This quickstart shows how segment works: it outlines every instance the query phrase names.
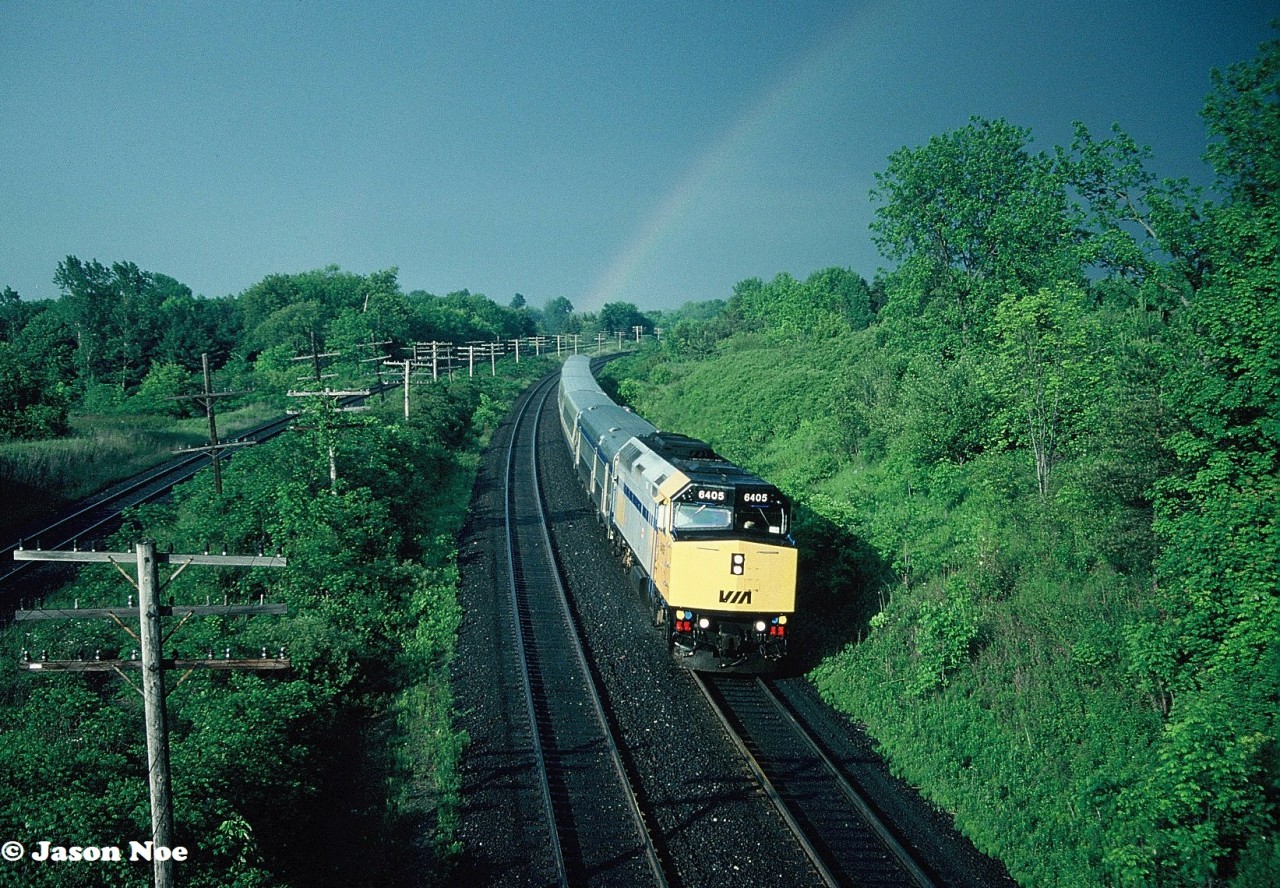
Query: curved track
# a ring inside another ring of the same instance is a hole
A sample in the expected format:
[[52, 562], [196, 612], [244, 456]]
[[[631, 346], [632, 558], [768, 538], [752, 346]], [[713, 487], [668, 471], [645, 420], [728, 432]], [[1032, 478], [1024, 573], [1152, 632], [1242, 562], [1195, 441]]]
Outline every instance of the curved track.
[[534, 755], [546, 816], [546, 829], [557, 882], [563, 885], [610, 884], [667, 884], [664, 867], [648, 828], [575, 627], [548, 532], [538, 476], [537, 419], [555, 386], [555, 376], [544, 381], [519, 411], [507, 458], [505, 512], [511, 601]]
[[[128, 508], [163, 498], [177, 485], [189, 479], [211, 463], [207, 454], [194, 454], [179, 457], [142, 473], [76, 505], [73, 510], [44, 526], [26, 531], [23, 536], [0, 549], [0, 602], [9, 603], [17, 591], [17, 583], [25, 574], [41, 569], [40, 562], [14, 562], [12, 554], [18, 548], [68, 549], [92, 546], [115, 530], [122, 512]], [[261, 424], [224, 443], [248, 442], [261, 443], [277, 436], [289, 428], [292, 417], [284, 416]], [[364, 396], [346, 397], [340, 403], [345, 406], [359, 402]], [[221, 458], [224, 463], [234, 456], [235, 448], [222, 452]]]

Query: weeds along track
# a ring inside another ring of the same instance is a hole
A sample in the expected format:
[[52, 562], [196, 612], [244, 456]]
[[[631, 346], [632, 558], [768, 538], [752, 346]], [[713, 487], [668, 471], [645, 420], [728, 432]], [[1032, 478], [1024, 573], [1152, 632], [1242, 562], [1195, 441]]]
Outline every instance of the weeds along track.
[[537, 467], [537, 419], [554, 390], [557, 377], [551, 376], [537, 387], [522, 406], [516, 420], [506, 463], [505, 515], [510, 596], [519, 666], [529, 720], [534, 763], [539, 776], [553, 880], [562, 885], [618, 884], [637, 885], [667, 885], [667, 878], [625, 765], [577, 632], [548, 532]]
[[933, 888], [935, 880], [879, 818], [863, 796], [824, 751], [821, 743], [777, 693], [768, 680], [751, 677], [695, 673], [697, 684], [756, 777], [764, 794], [770, 799], [828, 885], [915, 886]]
[[[22, 535], [22, 539], [11, 541], [0, 550], [0, 605], [5, 609], [15, 606], [20, 598], [32, 597], [38, 593], [26, 583], [26, 578], [48, 568], [39, 562], [14, 562], [12, 553], [19, 548], [61, 549], [90, 548], [105, 540], [119, 525], [121, 513], [128, 508], [161, 499], [169, 494], [175, 486], [189, 479], [211, 463], [207, 454], [200, 453], [178, 457], [138, 475], [76, 505], [68, 512], [45, 526], [28, 529]], [[261, 443], [277, 436], [289, 428], [291, 417], [281, 417], [262, 424], [236, 437], [233, 442]], [[222, 453], [220, 458], [224, 463], [234, 456], [236, 447]], [[361, 400], [356, 397], [343, 399], [343, 406]]]

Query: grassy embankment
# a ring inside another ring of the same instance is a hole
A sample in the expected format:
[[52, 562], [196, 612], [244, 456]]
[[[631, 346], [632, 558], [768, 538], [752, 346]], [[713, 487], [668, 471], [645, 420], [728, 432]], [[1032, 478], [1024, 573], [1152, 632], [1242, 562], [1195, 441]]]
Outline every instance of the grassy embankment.
[[[1035, 496], [1034, 463], [1023, 453], [993, 450], [962, 465], [940, 463], [923, 474], [901, 452], [928, 429], [912, 429], [891, 368], [878, 365], [870, 334], [813, 345], [741, 338], [703, 362], [631, 360], [609, 366], [617, 391], [657, 426], [705, 438], [727, 456], [776, 482], [798, 502], [796, 535], [802, 551], [799, 625], [811, 627], [796, 651], [825, 697], [867, 727], [894, 770], [956, 816], [957, 825], [983, 850], [1003, 860], [1021, 883], [1065, 888], [1110, 882], [1102, 857], [1109, 846], [1116, 790], [1146, 758], [1161, 723], [1161, 700], [1134, 680], [1124, 661], [1124, 631], [1149, 604], [1149, 577], [1118, 572], [1099, 556], [1099, 535], [1110, 516], [1076, 513], [1069, 501], [1054, 509]], [[1074, 468], [1068, 459], [1059, 469], [1069, 479]]]
[[[204, 417], [179, 420], [156, 415], [77, 414], [71, 416], [72, 434], [60, 438], [0, 444], [0, 501], [6, 504], [0, 520], [0, 530], [8, 531], [34, 519], [54, 513], [59, 506], [81, 499], [173, 457], [174, 450], [208, 443], [208, 422]], [[279, 414], [279, 408], [264, 405], [250, 405], [218, 415], [219, 437], [226, 440]]]

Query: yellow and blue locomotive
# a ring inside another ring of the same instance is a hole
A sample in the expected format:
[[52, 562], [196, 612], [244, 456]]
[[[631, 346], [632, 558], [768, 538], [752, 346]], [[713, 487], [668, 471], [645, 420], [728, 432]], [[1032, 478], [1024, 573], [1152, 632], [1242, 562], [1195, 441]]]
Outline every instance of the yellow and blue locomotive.
[[797, 554], [789, 529], [791, 503], [777, 488], [716, 454], [706, 443], [685, 436], [662, 432], [627, 409], [614, 404], [594, 380], [588, 357], [570, 357], [562, 370], [558, 402], [561, 423], [571, 457], [613, 545], [649, 603], [655, 626], [664, 628], [676, 659], [694, 668], [766, 672], [785, 655], [788, 627], [795, 605]]

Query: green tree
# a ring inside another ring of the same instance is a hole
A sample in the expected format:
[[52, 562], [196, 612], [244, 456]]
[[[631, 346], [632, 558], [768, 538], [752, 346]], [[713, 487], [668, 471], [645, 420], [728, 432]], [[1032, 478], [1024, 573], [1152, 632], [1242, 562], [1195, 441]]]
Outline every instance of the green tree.
[[1006, 424], [1013, 439], [1028, 446], [1033, 456], [1038, 493], [1042, 501], [1050, 499], [1052, 474], [1064, 441], [1097, 387], [1096, 362], [1090, 352], [1083, 306], [1084, 294], [1074, 286], [1060, 286], [1025, 295], [1007, 294], [996, 307], [993, 329], [997, 348], [985, 368], [990, 386], [1007, 406]]
[[67, 431], [68, 413], [73, 400], [76, 344], [75, 334], [53, 303], [41, 303], [23, 326], [13, 336], [11, 341], [0, 341], [0, 406], [0, 438], [43, 438], [63, 434]]
[[20, 295], [10, 287], [6, 286], [0, 296], [0, 341], [7, 341], [12, 339], [25, 323], [22, 315]]
[[836, 336], [865, 328], [870, 322], [869, 289], [864, 279], [848, 269], [833, 267], [814, 272], [803, 283], [783, 271], [766, 285], [756, 278], [738, 283], [726, 311], [726, 316], [740, 320], [745, 329], [771, 330], [783, 336]]
[[157, 362], [152, 364], [134, 396], [129, 400], [129, 408], [141, 412], [165, 414], [176, 417], [192, 415], [193, 401], [178, 399], [191, 393], [193, 380], [188, 370], [178, 364]]
[[[1192, 205], [1196, 195], [1185, 180], [1158, 182], [1148, 168], [1151, 150], [1140, 146], [1117, 125], [1112, 127], [1112, 139], [1097, 141], [1083, 124], [1077, 122], [1070, 150], [1057, 149], [1057, 165], [1067, 184], [1079, 195], [1087, 207], [1089, 228], [1080, 249], [1082, 263], [1140, 285], [1154, 278], [1158, 283], [1154, 304], [1164, 308], [1187, 304], [1189, 288], [1199, 285], [1204, 263], [1198, 252], [1197, 215]], [[1151, 292], [1140, 286], [1124, 289], [1142, 297]]]
[[625, 302], [616, 302], [603, 305], [599, 317], [601, 329], [606, 332], [616, 333], [621, 332], [630, 337], [633, 326], [642, 326], [646, 332], [650, 332], [652, 326], [649, 321], [638, 309], [634, 304]]
[[1176, 316], [1163, 404], [1178, 424], [1166, 442], [1175, 461], [1172, 474], [1157, 484], [1155, 531], [1161, 547], [1157, 565], [1159, 615], [1134, 630], [1136, 660], [1149, 682], [1166, 689], [1172, 705], [1146, 776], [1118, 797], [1126, 840], [1108, 853], [1117, 870], [1135, 882], [1148, 878], [1171, 884], [1200, 884], [1231, 876], [1243, 853], [1255, 870], [1276, 869], [1276, 844], [1267, 837], [1280, 822], [1277, 707], [1280, 691], [1280, 400], [1280, 211], [1277, 203], [1280, 103], [1280, 40], [1264, 44], [1257, 58], [1217, 74], [1203, 114], [1216, 141], [1209, 152], [1227, 201], [1202, 210], [1202, 278], [1186, 310]]
[[874, 240], [884, 255], [901, 263], [888, 300], [899, 315], [910, 317], [924, 314], [959, 334], [961, 344], [972, 341], [973, 332], [984, 330], [1000, 294], [1012, 290], [1034, 291], [1060, 280], [1077, 280], [1080, 271], [1073, 251], [1080, 222], [1068, 203], [1062, 178], [1050, 156], [1030, 153], [1030, 131], [1001, 121], [974, 119], [967, 127], [931, 139], [924, 147], [900, 149], [890, 156], [886, 172], [878, 175], [873, 197], [882, 203], [871, 226]]
[[76, 332], [78, 342], [77, 357], [83, 382], [113, 384], [125, 393], [138, 384], [157, 355], [164, 333], [164, 303], [169, 299], [190, 300], [191, 290], [168, 276], [145, 272], [132, 262], [116, 262], [108, 269], [96, 260], [85, 263], [71, 255], [58, 265], [54, 280], [65, 293], [60, 305]]
[[561, 295], [548, 300], [543, 310], [543, 324], [547, 333], [552, 335], [564, 332], [566, 323], [574, 310], [572, 303]]
[[401, 290], [397, 279], [398, 269], [392, 268], [367, 275], [364, 284], [364, 301], [361, 314], [366, 315], [370, 334], [378, 341], [389, 340], [397, 347], [408, 342], [412, 312], [408, 301]]

